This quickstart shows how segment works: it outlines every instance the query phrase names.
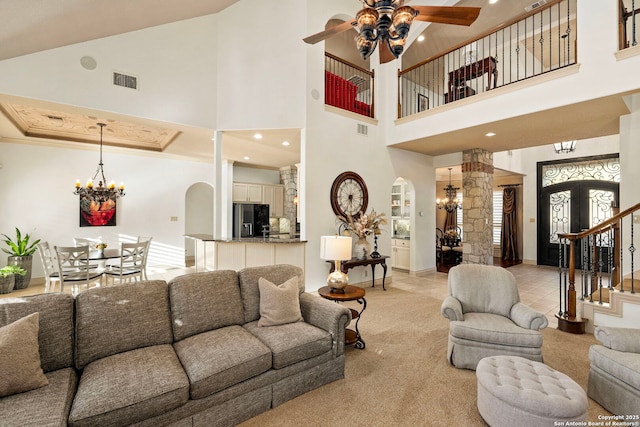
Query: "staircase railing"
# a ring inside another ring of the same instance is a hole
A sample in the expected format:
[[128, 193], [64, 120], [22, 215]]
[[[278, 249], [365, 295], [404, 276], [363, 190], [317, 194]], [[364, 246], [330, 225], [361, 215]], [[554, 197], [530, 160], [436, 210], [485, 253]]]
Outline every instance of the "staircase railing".
[[[602, 304], [609, 301], [609, 295], [613, 292], [636, 292], [634, 280], [636, 244], [635, 246], [634, 213], [640, 210], [640, 202], [583, 232], [559, 234], [560, 243], [559, 258], [559, 311], [556, 315], [559, 329], [570, 333], [585, 333], [585, 320], [578, 316], [577, 309], [578, 290], [576, 288], [576, 270], [580, 271], [580, 300]], [[626, 289], [623, 274], [626, 261], [629, 262], [630, 284]]]

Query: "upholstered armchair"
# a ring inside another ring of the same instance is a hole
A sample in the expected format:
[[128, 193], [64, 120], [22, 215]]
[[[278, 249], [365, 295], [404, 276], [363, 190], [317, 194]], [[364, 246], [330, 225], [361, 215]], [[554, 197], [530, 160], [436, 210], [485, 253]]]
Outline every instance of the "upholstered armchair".
[[449, 294], [443, 302], [441, 312], [450, 322], [449, 326], [448, 349], [447, 355], [449, 363], [455, 367], [475, 370], [477, 363], [484, 357], [499, 355], [509, 355], [525, 357], [531, 360], [542, 362], [542, 334], [538, 331], [549, 325], [546, 316], [521, 303], [515, 279], [509, 271], [501, 267], [475, 264], [461, 264], [450, 269], [448, 279], [448, 290]]
[[589, 357], [591, 363], [588, 382], [588, 396], [614, 414], [637, 414], [640, 403], [640, 329], [636, 329], [602, 326], [597, 326], [593, 335], [603, 344], [590, 346]]

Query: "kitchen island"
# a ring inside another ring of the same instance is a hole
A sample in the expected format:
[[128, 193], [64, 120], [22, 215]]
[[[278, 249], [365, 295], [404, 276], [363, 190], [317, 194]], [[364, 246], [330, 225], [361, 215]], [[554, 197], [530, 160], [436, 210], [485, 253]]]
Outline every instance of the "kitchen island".
[[[281, 264], [290, 264], [305, 269], [305, 255], [306, 241], [288, 234], [265, 237], [234, 238], [228, 239], [211, 239], [202, 240], [202, 246], [207, 248], [204, 252], [204, 257], [196, 267], [196, 271], [215, 270], [233, 270], [238, 271], [246, 267]], [[193, 234], [185, 237], [197, 239], [203, 235]]]

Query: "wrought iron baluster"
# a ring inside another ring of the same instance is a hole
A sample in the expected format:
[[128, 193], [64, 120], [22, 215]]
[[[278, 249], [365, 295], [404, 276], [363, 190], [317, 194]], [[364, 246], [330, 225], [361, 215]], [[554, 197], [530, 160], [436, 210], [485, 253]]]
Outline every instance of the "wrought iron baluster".
[[635, 287], [634, 274], [635, 266], [634, 268], [635, 255], [635, 251], [634, 226], [633, 220], [630, 221], [631, 227], [631, 233], [630, 237], [631, 243], [629, 249], [631, 261], [630, 260], [631, 274], [631, 294], [635, 294]]
[[558, 316], [566, 317], [567, 313], [567, 294], [566, 275], [564, 270], [563, 257], [563, 253], [566, 249], [566, 244], [565, 239], [561, 239], [559, 243], [559, 259], [558, 263], [559, 285], [559, 309]]
[[597, 239], [598, 243], [597, 250], [598, 255], [597, 258], [598, 269], [597, 278], [599, 293], [599, 304], [603, 305], [602, 294], [602, 274], [604, 261], [603, 260], [602, 247], [603, 249], [602, 242], [602, 233], [599, 233]]

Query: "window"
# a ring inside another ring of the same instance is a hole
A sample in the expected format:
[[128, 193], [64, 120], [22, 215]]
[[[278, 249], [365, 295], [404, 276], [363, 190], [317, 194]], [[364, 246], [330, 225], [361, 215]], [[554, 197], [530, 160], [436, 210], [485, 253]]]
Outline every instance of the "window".
[[503, 191], [494, 191], [493, 194], [493, 245], [501, 245], [502, 216], [503, 214]]
[[[463, 211], [462, 207], [456, 210], [456, 222], [458, 227], [460, 231], [460, 235], [459, 237], [462, 242], [463, 240]], [[463, 204], [463, 193], [459, 192], [461, 193], [457, 193], [456, 198], [457, 196], [460, 206], [464, 205]]]

